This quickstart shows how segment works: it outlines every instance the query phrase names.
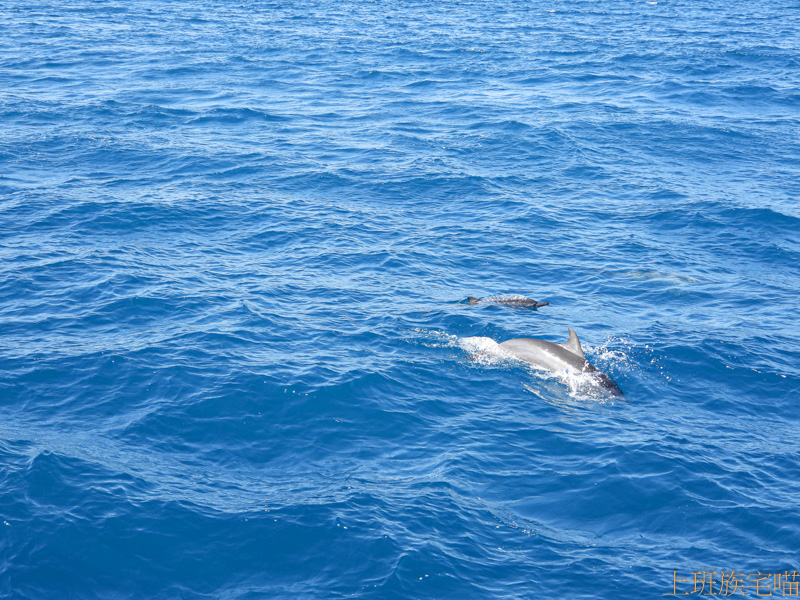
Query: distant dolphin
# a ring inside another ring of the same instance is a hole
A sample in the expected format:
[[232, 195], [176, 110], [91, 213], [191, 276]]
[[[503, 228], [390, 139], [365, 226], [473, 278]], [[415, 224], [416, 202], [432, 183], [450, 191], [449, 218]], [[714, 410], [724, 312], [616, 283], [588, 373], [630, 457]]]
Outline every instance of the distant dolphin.
[[499, 346], [515, 357], [529, 363], [538, 369], [555, 372], [565, 371], [574, 374], [590, 373], [600, 386], [608, 390], [615, 395], [624, 397], [623, 392], [611, 378], [589, 363], [585, 356], [576, 333], [570, 327], [568, 340], [564, 345], [531, 338], [521, 338], [513, 339], [500, 343]]
[[537, 302], [536, 300], [520, 295], [504, 295], [502, 296], [496, 296], [479, 299], [471, 296], [466, 297], [470, 304], [491, 303], [513, 307], [530, 308], [537, 308], [549, 305], [549, 302]]

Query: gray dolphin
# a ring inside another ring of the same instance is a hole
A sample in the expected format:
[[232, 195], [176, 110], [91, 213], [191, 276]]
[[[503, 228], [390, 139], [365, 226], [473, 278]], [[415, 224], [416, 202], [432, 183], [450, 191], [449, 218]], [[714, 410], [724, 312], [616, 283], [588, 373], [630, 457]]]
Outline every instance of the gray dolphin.
[[529, 363], [538, 369], [555, 372], [565, 371], [576, 374], [590, 373], [600, 386], [608, 390], [615, 395], [624, 397], [623, 392], [611, 378], [597, 369], [586, 359], [577, 335], [570, 327], [567, 343], [559, 344], [532, 338], [517, 338], [500, 343], [499, 346], [515, 357]]
[[549, 302], [537, 302], [536, 300], [520, 295], [507, 295], [503, 296], [496, 296], [484, 298], [481, 299], [469, 296], [467, 298], [470, 304], [491, 303], [513, 307], [532, 308], [537, 308], [549, 305]]

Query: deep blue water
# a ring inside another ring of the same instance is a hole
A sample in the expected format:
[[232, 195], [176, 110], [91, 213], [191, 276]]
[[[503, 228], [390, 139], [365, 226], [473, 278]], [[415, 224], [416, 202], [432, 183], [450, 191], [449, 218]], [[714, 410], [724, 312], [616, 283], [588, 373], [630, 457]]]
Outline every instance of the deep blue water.
[[[692, 573], [715, 572], [713, 593], [732, 570], [756, 598], [755, 575], [800, 570], [800, 324], [800, 5], [793, 1], [549, 1], [205, 2], [0, 1], [0, 596], [17, 599], [646, 598], [693, 591]], [[570, 326], [578, 332], [589, 360], [619, 383], [627, 398], [613, 400], [564, 375], [539, 373], [497, 352], [496, 342], [523, 336], [563, 342]], [[462, 300], [514, 292], [551, 303], [536, 311]]]

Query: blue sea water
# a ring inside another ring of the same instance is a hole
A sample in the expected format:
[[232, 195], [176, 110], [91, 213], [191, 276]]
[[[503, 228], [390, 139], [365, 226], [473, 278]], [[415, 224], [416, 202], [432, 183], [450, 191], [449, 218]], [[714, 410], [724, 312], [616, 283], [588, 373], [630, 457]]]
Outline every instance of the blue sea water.
[[[792, 594], [792, 572], [800, 569], [800, 324], [800, 6], [794, 1], [580, 0], [217, 2], [0, 0], [0, 596], [17, 599], [497, 598], [632, 599], [722, 593], [750, 596]], [[522, 336], [563, 342], [575, 328], [591, 361], [621, 385], [626, 399], [611, 399], [564, 375], [539, 373], [501, 355], [495, 343]], [[535, 311], [463, 299], [514, 293], [551, 303]]]

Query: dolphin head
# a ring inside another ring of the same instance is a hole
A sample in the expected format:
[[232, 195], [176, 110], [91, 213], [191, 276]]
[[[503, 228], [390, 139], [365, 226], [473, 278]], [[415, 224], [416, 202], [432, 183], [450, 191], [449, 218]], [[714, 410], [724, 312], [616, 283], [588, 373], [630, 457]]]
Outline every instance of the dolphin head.
[[626, 400], [625, 395], [613, 379], [606, 374], [596, 369], [591, 375], [597, 384], [603, 389], [619, 399]]

